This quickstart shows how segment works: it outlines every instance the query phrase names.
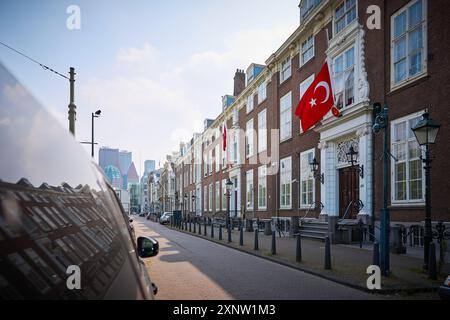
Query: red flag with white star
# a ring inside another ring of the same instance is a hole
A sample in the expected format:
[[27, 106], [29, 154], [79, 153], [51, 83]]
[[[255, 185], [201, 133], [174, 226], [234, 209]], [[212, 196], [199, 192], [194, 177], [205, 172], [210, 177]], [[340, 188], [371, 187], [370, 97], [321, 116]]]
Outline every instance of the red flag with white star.
[[327, 62], [325, 63], [317, 76], [302, 97], [295, 112], [295, 115], [300, 118], [303, 132], [305, 132], [322, 120], [325, 115], [333, 108], [333, 113], [336, 117], [339, 116], [339, 110], [334, 107], [334, 99], [329, 71]]

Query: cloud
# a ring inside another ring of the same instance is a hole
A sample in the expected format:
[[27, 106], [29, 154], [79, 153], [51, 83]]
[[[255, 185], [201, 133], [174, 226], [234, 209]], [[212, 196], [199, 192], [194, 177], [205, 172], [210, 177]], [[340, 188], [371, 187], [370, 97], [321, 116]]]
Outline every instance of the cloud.
[[229, 44], [222, 50], [207, 50], [194, 53], [182, 59], [177, 59], [178, 64], [174, 64], [169, 52], [163, 52], [147, 42], [138, 48], [123, 48], [119, 50], [116, 57], [117, 69], [107, 78], [93, 78], [80, 85], [80, 105], [89, 105], [96, 104], [102, 106], [102, 116], [96, 123], [96, 135], [100, 144], [142, 152], [142, 160], [149, 159], [161, 160], [174, 149], [178, 148], [180, 140], [185, 141], [189, 140], [194, 132], [201, 132], [204, 118], [216, 118], [221, 110], [221, 95], [232, 93], [234, 72], [237, 68], [244, 69], [252, 62], [263, 63], [279, 46], [292, 30], [291, 26], [249, 30], [233, 34], [223, 41]]

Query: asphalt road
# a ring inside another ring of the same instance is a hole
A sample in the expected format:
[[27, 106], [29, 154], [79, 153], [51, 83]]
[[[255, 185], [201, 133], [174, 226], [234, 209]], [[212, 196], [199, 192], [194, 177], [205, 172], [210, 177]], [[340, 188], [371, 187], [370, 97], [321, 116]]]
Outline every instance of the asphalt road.
[[157, 284], [159, 291], [155, 299], [172, 300], [224, 300], [228, 299], [265, 300], [291, 300], [314, 299], [328, 300], [337, 299], [374, 299], [378, 297], [281, 265], [193, 236], [169, 229], [156, 223], [137, 217], [133, 222], [137, 235], [149, 235], [154, 237], [159, 241], [160, 247], [159, 255], [146, 261], [152, 281]]

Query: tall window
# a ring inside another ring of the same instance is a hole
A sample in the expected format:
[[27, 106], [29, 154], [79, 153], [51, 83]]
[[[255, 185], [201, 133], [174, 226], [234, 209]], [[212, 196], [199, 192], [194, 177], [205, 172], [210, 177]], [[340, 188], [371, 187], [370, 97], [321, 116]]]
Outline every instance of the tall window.
[[290, 92], [284, 96], [280, 99], [280, 140], [282, 141], [287, 139], [291, 137], [292, 131], [292, 110], [291, 112], [292, 103], [291, 92]]
[[254, 192], [253, 181], [253, 170], [251, 170], [246, 172], [246, 205], [247, 209], [253, 209], [254, 205], [254, 201], [253, 196]]
[[233, 163], [236, 164], [237, 164], [238, 160], [238, 136], [236, 132], [233, 132], [232, 137], [232, 155]]
[[220, 170], [220, 145], [216, 145], [215, 150], [215, 172], [219, 172]]
[[213, 186], [211, 183], [209, 186], [209, 203], [208, 208], [211, 213], [213, 211], [212, 207], [213, 209]]
[[292, 181], [292, 164], [291, 157], [280, 160], [280, 208], [291, 209], [291, 203], [292, 191], [291, 187]]
[[354, 47], [352, 47], [345, 51], [334, 59], [333, 68], [333, 85], [334, 89], [336, 106], [340, 109], [353, 104], [355, 95], [354, 85], [355, 79], [354, 80], [355, 68], [355, 51]]
[[424, 200], [424, 183], [422, 162], [420, 158], [421, 153], [411, 128], [414, 127], [421, 118], [418, 114], [398, 120], [392, 122], [391, 126], [392, 138], [392, 148], [393, 154], [397, 161], [392, 160], [392, 200], [395, 202], [420, 202]]
[[246, 153], [247, 157], [249, 157], [253, 156], [254, 150], [254, 146], [253, 142], [254, 134], [253, 119], [252, 119], [248, 121], [246, 125]]
[[302, 97], [310, 86], [314, 80], [315, 75], [313, 74], [305, 80], [300, 84], [300, 89], [299, 87], [300, 93], [300, 100]]
[[258, 153], [265, 151], [267, 148], [267, 122], [266, 109], [265, 109], [258, 114]]
[[426, 70], [426, 40], [427, 36], [426, 29], [426, 4], [425, 0], [420, 0], [411, 2], [392, 17], [391, 22], [392, 37], [391, 56], [392, 84], [397, 85], [423, 74]]
[[204, 212], [208, 211], [207, 193], [207, 186], [204, 186], [203, 191], [204, 208]]
[[220, 192], [220, 183], [218, 180], [215, 184], [215, 206], [216, 212], [220, 211], [220, 200], [221, 199]]
[[267, 97], [267, 82], [262, 82], [258, 87], [258, 104], [259, 104], [264, 101]]
[[227, 206], [227, 202], [226, 185], [226, 181], [224, 178], [222, 181], [222, 190], [221, 188], [222, 194], [222, 210], [225, 211]]
[[247, 98], [246, 110], [247, 112], [248, 113], [252, 111], [254, 107], [254, 97], [253, 95], [249, 95]]
[[300, 207], [308, 207], [314, 203], [314, 179], [312, 171], [310, 165], [314, 157], [314, 149], [301, 153], [300, 158]]
[[355, 21], [357, 16], [356, 5], [356, 0], [345, 0], [336, 8], [335, 13], [335, 32], [336, 34], [340, 32], [342, 30], [348, 25]]
[[302, 43], [301, 48], [301, 58], [300, 65], [303, 65], [314, 57], [314, 35], [311, 35], [307, 40]]
[[281, 64], [280, 79], [280, 83], [284, 82], [287, 79], [291, 76], [291, 57], [289, 56], [288, 58], [284, 60]]
[[266, 165], [264, 165], [258, 168], [258, 210], [263, 210], [267, 209], [267, 169]]

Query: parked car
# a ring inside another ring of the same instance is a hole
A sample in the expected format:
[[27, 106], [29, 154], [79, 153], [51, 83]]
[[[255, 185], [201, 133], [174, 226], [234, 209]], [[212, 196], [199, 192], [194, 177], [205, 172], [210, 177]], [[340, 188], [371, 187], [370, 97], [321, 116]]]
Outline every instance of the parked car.
[[160, 224], [166, 224], [170, 223], [170, 220], [173, 215], [174, 214], [170, 212], [166, 212], [160, 217], [159, 222], [160, 220]]
[[0, 157], [0, 300], [7, 299], [152, 299], [156, 288], [150, 280], [143, 258], [155, 256], [159, 249], [158, 243], [154, 238], [143, 236], [135, 240], [129, 218], [119, 201], [117, 195], [98, 166], [94, 164], [79, 142], [48, 113], [6, 69], [0, 64]]
[[442, 300], [450, 300], [450, 275], [449, 275], [444, 282], [443, 285], [441, 285], [438, 291], [439, 294]]

